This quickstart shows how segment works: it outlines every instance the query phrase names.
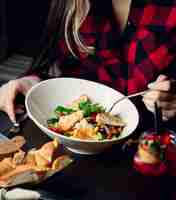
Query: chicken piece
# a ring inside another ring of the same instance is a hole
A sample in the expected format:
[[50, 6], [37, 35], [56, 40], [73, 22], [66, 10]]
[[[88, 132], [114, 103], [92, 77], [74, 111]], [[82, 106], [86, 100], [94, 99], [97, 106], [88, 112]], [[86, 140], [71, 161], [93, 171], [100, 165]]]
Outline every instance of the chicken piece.
[[83, 119], [78, 123], [75, 124], [75, 128], [77, 129], [84, 128], [93, 128], [93, 125], [89, 124], [87, 120], [85, 118]]
[[70, 130], [75, 124], [76, 123], [83, 119], [83, 113], [82, 111], [78, 111], [76, 112], [75, 112], [69, 115], [60, 117], [60, 119], [58, 123], [58, 127], [61, 132], [64, 132]]
[[74, 138], [85, 139], [97, 139], [96, 132], [93, 128], [82, 128], [78, 129], [75, 129], [73, 136]]
[[95, 139], [96, 136], [96, 132], [93, 126], [91, 124], [90, 125], [86, 119], [82, 119], [80, 122], [75, 125], [75, 129], [73, 133], [73, 137], [81, 139]]
[[121, 120], [119, 117], [113, 116], [108, 113], [98, 113], [96, 116], [96, 121], [98, 124], [99, 125], [104, 125], [117, 126], [124, 127], [125, 125]]
[[0, 163], [0, 176], [2, 176], [7, 173], [14, 169], [15, 167], [15, 166], [12, 161], [12, 158], [10, 157], [6, 157], [8, 158], [4, 158]]
[[79, 98], [72, 102], [70, 106], [68, 107], [71, 108], [74, 110], [79, 110], [79, 103], [82, 101], [87, 101], [90, 99], [85, 95], [80, 96]]
[[18, 165], [23, 164], [25, 156], [25, 152], [21, 150], [20, 150], [14, 154], [12, 161], [14, 165]]

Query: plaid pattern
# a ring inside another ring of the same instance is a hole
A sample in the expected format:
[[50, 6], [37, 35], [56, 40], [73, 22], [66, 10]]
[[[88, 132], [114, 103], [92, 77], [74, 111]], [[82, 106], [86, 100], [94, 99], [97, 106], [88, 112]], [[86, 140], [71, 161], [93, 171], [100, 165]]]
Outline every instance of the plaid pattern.
[[[48, 67], [48, 73], [52, 76], [62, 76], [83, 78], [103, 83], [126, 94], [137, 92], [146, 88], [149, 82], [155, 80], [158, 75], [162, 73], [169, 73], [174, 75], [176, 66], [174, 66], [176, 51], [176, 0], [134, 0], [132, 2], [127, 25], [123, 33], [121, 33], [117, 23], [114, 23], [113, 16], [104, 16], [97, 22], [96, 18], [97, 14], [92, 11], [85, 21], [80, 30], [81, 37], [86, 44], [94, 46], [96, 50], [94, 55], [86, 55], [79, 53], [79, 59], [74, 58], [69, 52], [64, 41], [62, 40], [58, 41], [57, 58], [55, 65]], [[42, 77], [42, 73], [36, 71], [37, 74]]]

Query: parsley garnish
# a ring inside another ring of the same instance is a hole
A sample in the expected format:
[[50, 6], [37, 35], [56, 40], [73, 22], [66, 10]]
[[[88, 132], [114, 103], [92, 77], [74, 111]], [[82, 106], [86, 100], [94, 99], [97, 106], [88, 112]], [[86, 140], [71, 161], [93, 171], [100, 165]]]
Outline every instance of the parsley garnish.
[[59, 106], [55, 109], [55, 113], [58, 114], [70, 114], [76, 111], [72, 110], [74, 109], [63, 107], [64, 106]]
[[58, 122], [60, 120], [57, 118], [51, 118], [47, 120], [47, 124], [53, 124]]
[[87, 101], [81, 101], [79, 104], [79, 109], [82, 110], [83, 110], [84, 116], [84, 117], [88, 117], [92, 114], [90, 113], [97, 113], [102, 112], [105, 110], [98, 104], [92, 104], [89, 100]]
[[154, 142], [150, 144], [150, 150], [155, 153], [156, 152], [160, 151], [160, 142], [158, 141], [154, 141]]

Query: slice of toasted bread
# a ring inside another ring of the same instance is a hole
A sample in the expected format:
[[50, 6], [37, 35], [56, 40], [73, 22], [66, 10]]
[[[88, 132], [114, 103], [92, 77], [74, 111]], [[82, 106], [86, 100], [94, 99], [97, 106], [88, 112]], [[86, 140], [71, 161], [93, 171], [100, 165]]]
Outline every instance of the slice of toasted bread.
[[36, 165], [35, 154], [36, 151], [33, 149], [29, 151], [28, 151], [25, 158], [24, 163], [30, 165], [35, 166]]
[[53, 141], [47, 143], [43, 145], [42, 146], [37, 152], [38, 155], [35, 156], [39, 158], [41, 157], [46, 160], [48, 164], [52, 164], [51, 163], [53, 160], [54, 155], [57, 150], [58, 150], [59, 142], [57, 140], [53, 140]]
[[39, 168], [48, 167], [49, 166], [51, 162], [50, 162], [46, 159], [44, 159], [46, 158], [42, 156], [39, 151], [36, 151], [35, 154], [35, 158], [36, 166]]
[[14, 169], [15, 167], [15, 166], [12, 161], [12, 158], [10, 157], [6, 157], [8, 158], [4, 158], [0, 163], [0, 176], [2, 176], [7, 173]]
[[14, 186], [19, 184], [30, 183], [36, 182], [39, 181], [39, 178], [36, 172], [35, 168], [34, 168], [29, 165], [19, 165], [14, 169], [5, 174], [0, 177], [0, 187], [9, 187]]
[[24, 163], [25, 156], [25, 152], [21, 150], [17, 151], [19, 152], [14, 153], [12, 161], [14, 165], [17, 165], [24, 164], [23, 161]]
[[63, 156], [60, 156], [53, 161], [52, 165], [52, 169], [54, 170], [58, 170], [58, 171], [62, 169], [72, 162], [72, 158], [71, 160], [70, 157], [66, 155], [61, 155]]
[[0, 157], [4, 156], [3, 155], [7, 156], [6, 155], [16, 152], [25, 144], [25, 140], [24, 137], [20, 136], [17, 136], [11, 139], [12, 140], [8, 139], [10, 140], [1, 141], [0, 144]]

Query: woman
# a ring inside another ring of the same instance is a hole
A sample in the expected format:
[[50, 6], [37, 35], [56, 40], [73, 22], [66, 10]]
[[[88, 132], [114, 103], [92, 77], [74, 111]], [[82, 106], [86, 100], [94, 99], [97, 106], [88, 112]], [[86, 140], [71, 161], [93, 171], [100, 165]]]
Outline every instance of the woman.
[[154, 102], [158, 101], [163, 111], [163, 117], [168, 120], [176, 116], [176, 95], [172, 89], [174, 74], [175, 50], [176, 40], [174, 35], [176, 28], [176, 0], [170, 0], [166, 1], [158, 0], [114, 0], [110, 1], [94, 0], [52, 0], [48, 23], [49, 30], [48, 32], [55, 45], [55, 56], [50, 65], [44, 67], [38, 63], [38, 66], [30, 69], [25, 77], [13, 80], [1, 87], [0, 92], [0, 109], [8, 113], [11, 120], [15, 122], [15, 114], [14, 99], [19, 92], [25, 95], [29, 88], [41, 80], [47, 78], [59, 76], [69, 76], [89, 79], [103, 83], [112, 87], [126, 94], [134, 93], [145, 89], [148, 87], [153, 89], [142, 98], [148, 110], [153, 111]]

